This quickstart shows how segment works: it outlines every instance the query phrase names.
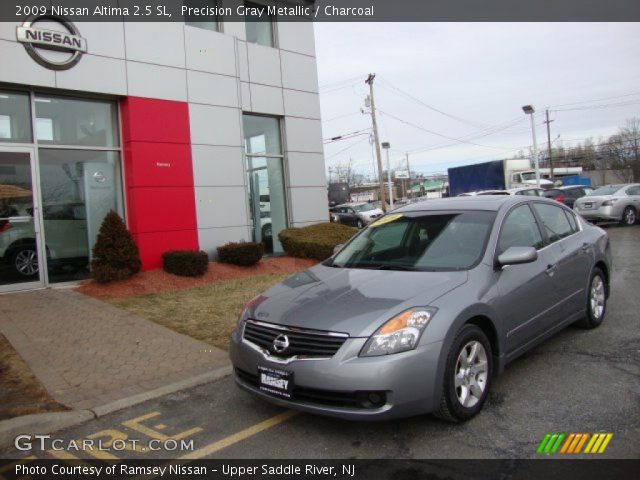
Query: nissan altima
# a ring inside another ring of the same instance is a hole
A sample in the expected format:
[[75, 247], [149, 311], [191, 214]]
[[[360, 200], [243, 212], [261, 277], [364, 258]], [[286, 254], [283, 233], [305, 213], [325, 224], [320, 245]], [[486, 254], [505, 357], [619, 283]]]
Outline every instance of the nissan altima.
[[239, 387], [273, 403], [309, 412], [349, 419], [382, 419], [429, 413], [454, 422], [467, 421], [482, 409], [494, 377], [504, 369], [506, 364], [572, 323], [584, 328], [597, 328], [604, 320], [610, 287], [611, 251], [607, 233], [584, 220], [567, 207], [546, 198], [516, 196], [483, 196], [433, 200], [403, 207], [373, 222], [322, 263], [289, 278], [248, 302], [231, 337], [230, 355]]

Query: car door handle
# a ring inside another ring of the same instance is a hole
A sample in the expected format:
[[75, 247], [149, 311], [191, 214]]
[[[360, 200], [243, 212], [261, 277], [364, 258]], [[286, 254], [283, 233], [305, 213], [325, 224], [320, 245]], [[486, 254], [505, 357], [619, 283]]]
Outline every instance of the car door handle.
[[557, 269], [557, 264], [552, 264], [554, 265], [549, 264], [548, 266], [547, 264], [547, 268], [545, 272], [549, 277], [551, 277], [556, 273]]
[[587, 243], [583, 243], [581, 247], [581, 250], [584, 252], [588, 252], [590, 249], [590, 245]]

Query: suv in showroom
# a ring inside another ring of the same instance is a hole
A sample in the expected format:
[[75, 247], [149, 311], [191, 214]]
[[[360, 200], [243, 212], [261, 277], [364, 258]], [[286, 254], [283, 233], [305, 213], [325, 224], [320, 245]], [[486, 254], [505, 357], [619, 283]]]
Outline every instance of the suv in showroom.
[[[45, 205], [43, 209], [44, 229], [46, 236], [46, 253], [50, 267], [76, 267], [87, 266], [89, 259], [89, 253], [87, 237], [87, 224], [84, 204], [79, 203]], [[39, 271], [39, 267], [33, 222], [24, 222], [12, 221], [12, 217], [33, 217], [33, 206], [29, 204], [16, 204], [4, 206], [0, 214], [0, 256], [10, 273], [18, 277], [36, 277]]]

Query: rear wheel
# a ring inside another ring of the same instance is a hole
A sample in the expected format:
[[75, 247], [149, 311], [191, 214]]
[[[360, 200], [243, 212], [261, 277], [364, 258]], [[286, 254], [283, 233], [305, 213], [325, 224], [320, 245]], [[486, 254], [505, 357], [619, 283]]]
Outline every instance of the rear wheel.
[[443, 419], [454, 422], [460, 422], [468, 420], [477, 414], [482, 408], [488, 393], [493, 372], [492, 353], [490, 343], [483, 331], [475, 325], [467, 324], [460, 330], [455, 339], [448, 354], [442, 395], [439, 408], [435, 415]]
[[364, 222], [360, 219], [358, 219], [356, 224], [357, 228], [361, 229], [362, 228], [364, 227]]
[[621, 222], [624, 226], [630, 226], [635, 224], [637, 219], [637, 214], [635, 209], [631, 206], [628, 206], [624, 209]]
[[11, 256], [11, 264], [15, 272], [22, 277], [32, 277], [38, 274], [39, 268], [37, 251], [35, 246], [21, 246], [14, 251]]
[[602, 322], [606, 313], [607, 293], [607, 286], [604, 274], [601, 269], [595, 268], [592, 273], [590, 278], [588, 295], [585, 314], [584, 318], [575, 323], [582, 328], [590, 329], [597, 328]]

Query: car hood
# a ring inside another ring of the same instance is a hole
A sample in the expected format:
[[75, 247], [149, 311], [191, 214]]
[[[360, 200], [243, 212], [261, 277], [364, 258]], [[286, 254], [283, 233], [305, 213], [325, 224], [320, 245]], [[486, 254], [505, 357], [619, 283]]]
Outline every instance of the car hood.
[[399, 312], [415, 306], [426, 306], [439, 297], [466, 282], [468, 277], [468, 272], [422, 272], [335, 268], [319, 265], [298, 273], [264, 293], [265, 298], [254, 310], [249, 312], [250, 317], [262, 321], [295, 327], [347, 333], [353, 337], [368, 337], [386, 321]]
[[360, 216], [361, 215], [365, 217], [379, 216], [383, 214], [383, 211], [380, 209], [376, 209], [374, 210], [367, 211], [363, 212], [360, 212]]

